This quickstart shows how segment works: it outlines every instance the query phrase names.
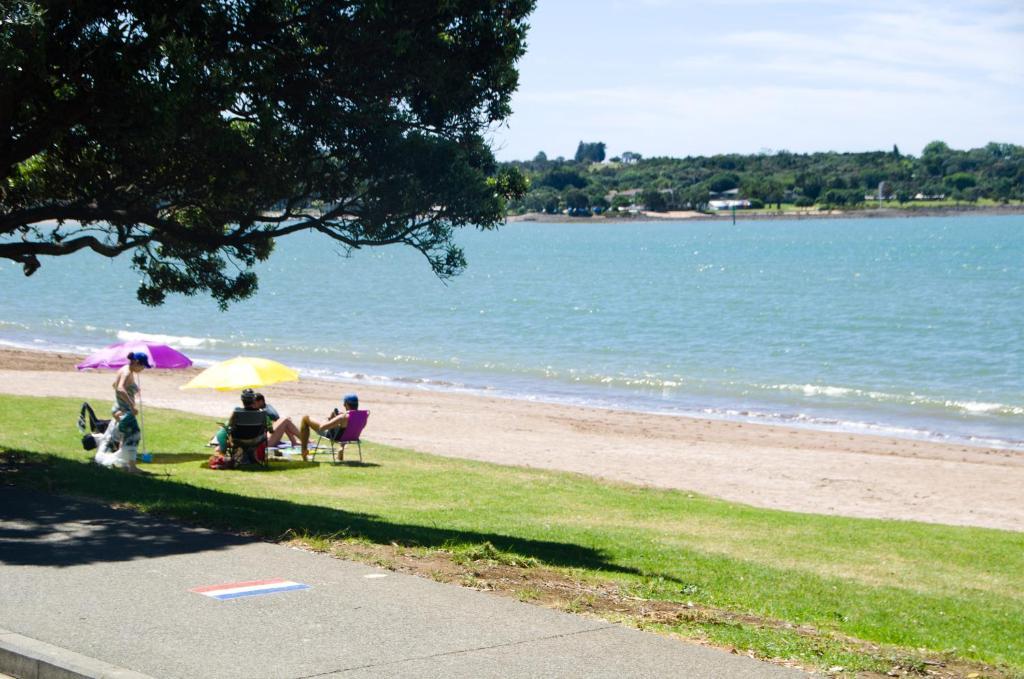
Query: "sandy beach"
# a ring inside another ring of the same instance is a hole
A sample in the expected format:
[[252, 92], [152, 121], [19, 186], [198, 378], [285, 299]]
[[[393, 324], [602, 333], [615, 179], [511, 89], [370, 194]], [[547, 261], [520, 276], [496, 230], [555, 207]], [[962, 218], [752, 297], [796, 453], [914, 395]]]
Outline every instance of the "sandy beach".
[[[345, 392], [356, 391], [372, 416], [364, 437], [368, 440], [439, 455], [579, 473], [619, 482], [686, 490], [761, 507], [845, 516], [918, 521], [1024, 531], [1024, 453], [930, 442], [640, 413], [633, 413], [442, 392], [305, 380], [265, 387], [268, 400], [283, 414], [297, 419], [307, 413], [321, 416], [336, 406]], [[78, 356], [8, 349], [0, 350], [0, 392], [20, 395], [73, 397], [91, 401], [105, 412], [111, 399], [112, 372], [74, 371]], [[237, 405], [237, 393], [178, 389], [198, 371], [153, 371], [143, 373], [144, 404], [211, 416], [211, 424]], [[76, 414], [68, 412], [66, 423], [71, 437]]]

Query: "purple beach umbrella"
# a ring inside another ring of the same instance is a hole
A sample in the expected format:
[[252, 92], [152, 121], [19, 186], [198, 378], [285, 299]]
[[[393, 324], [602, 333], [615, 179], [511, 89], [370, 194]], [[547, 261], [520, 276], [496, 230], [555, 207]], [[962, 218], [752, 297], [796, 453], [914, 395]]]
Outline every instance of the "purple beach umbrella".
[[190, 367], [193, 363], [187, 356], [165, 344], [134, 340], [111, 345], [97, 351], [85, 358], [82, 362], [75, 367], [79, 370], [94, 369], [104, 369], [117, 370], [128, 363], [127, 355], [132, 352], [142, 352], [148, 355], [151, 366], [156, 369], [180, 369]]

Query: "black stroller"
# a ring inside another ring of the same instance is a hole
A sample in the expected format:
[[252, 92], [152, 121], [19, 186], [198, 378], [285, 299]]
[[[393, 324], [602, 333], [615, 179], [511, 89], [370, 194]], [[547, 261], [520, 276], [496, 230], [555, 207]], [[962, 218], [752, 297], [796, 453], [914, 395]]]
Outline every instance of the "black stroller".
[[[83, 448], [88, 451], [96, 448], [98, 444], [97, 439], [104, 435], [110, 422], [110, 419], [99, 419], [88, 402], [83, 402], [77, 422], [78, 429], [83, 434], [82, 439]], [[112, 443], [112, 451], [117, 449], [118, 443]]]

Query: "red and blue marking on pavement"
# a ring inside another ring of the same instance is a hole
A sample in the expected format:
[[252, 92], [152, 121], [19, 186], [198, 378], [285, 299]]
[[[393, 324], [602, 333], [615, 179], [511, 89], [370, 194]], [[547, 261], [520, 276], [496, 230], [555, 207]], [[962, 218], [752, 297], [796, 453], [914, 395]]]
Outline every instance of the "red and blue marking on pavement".
[[263, 580], [230, 583], [192, 588], [188, 591], [221, 600], [225, 600], [283, 592], [310, 589], [309, 585], [279, 578]]

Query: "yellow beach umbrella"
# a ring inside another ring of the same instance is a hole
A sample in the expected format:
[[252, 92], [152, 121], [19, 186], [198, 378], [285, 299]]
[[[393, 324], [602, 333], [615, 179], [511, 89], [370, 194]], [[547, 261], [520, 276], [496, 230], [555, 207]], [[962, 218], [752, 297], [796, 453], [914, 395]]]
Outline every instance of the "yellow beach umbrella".
[[298, 380], [298, 373], [284, 365], [275, 361], [260, 358], [239, 356], [216, 364], [206, 369], [180, 389], [203, 388], [210, 388], [222, 391], [230, 391], [272, 384], [278, 382]]

